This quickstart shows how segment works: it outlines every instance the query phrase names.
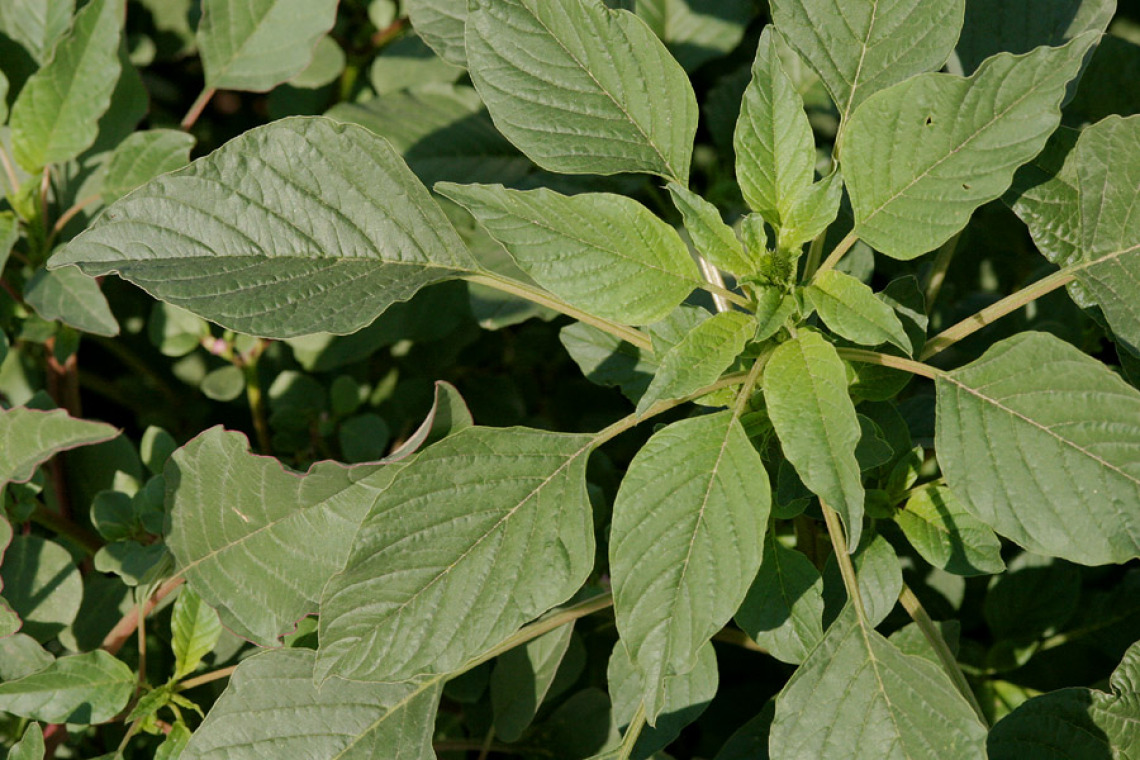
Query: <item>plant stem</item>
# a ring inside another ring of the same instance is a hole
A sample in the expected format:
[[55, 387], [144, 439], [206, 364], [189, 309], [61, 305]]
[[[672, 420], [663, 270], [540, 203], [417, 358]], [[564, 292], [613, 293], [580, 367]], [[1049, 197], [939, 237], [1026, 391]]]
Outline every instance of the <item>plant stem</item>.
[[557, 611], [546, 617], [524, 627], [493, 648], [471, 660], [461, 669], [450, 675], [453, 677], [470, 670], [494, 658], [507, 651], [580, 618], [612, 606], [613, 598], [611, 593], [604, 593]]
[[195, 124], [209, 101], [216, 92], [216, 88], [206, 88], [201, 92], [188, 111], [182, 120], [180, 126], [182, 130], [187, 131]]
[[712, 640], [731, 644], [748, 650], [767, 654], [768, 650], [758, 644], [749, 637], [744, 631], [731, 628], [724, 628], [712, 636]]
[[944, 372], [932, 366], [904, 358], [863, 349], [843, 348], [838, 348], [837, 352], [841, 358], [853, 361], [878, 365], [909, 372], [933, 379], [941, 376]]
[[48, 235], [44, 245], [45, 251], [50, 253], [55, 240], [67, 224], [79, 213], [86, 207], [95, 202], [100, 200], [101, 196], [97, 194], [93, 194], [78, 201], [59, 216], [53, 225]]
[[646, 420], [678, 406], [717, 390], [739, 384], [747, 380], [747, 373], [739, 372], [722, 377], [716, 382], [694, 393], [679, 399], [668, 399], [660, 401], [654, 404], [641, 414], [633, 413], [622, 418], [596, 434], [593, 445], [596, 446], [606, 442]]
[[11, 159], [5, 149], [0, 144], [0, 164], [2, 164], [9, 183], [9, 190], [14, 195], [18, 189], [18, 179], [13, 166]]
[[940, 662], [954, 684], [977, 714], [983, 725], [988, 726], [985, 715], [955, 658], [933, 621], [911, 589], [904, 584], [898, 600], [916, 624], [937, 655]]
[[626, 729], [618, 756], [617, 760], [629, 760], [639, 737], [645, 725], [646, 721], [644, 702], [640, 702], [635, 713]]
[[89, 553], [93, 554], [103, 547], [104, 543], [99, 536], [60, 513], [50, 509], [42, 504], [37, 504], [31, 515], [32, 521], [61, 535], [71, 539]]
[[861, 595], [854, 566], [850, 555], [842, 525], [837, 513], [821, 499], [820, 503], [834, 552], [848, 596], [855, 607], [856, 613], [863, 628], [870, 628]]
[[466, 281], [483, 285], [524, 298], [542, 306], [552, 309], [611, 334], [641, 349], [652, 351], [652, 343], [646, 334], [633, 327], [597, 317], [562, 301], [547, 292], [510, 279], [491, 274], [469, 274], [462, 277]]
[[919, 358], [924, 361], [948, 347], [1001, 318], [1021, 308], [1027, 304], [1067, 284], [1075, 279], [1074, 269], [1064, 269], [1049, 275], [966, 318], [932, 338], [926, 345]]
[[250, 409], [252, 420], [260, 451], [263, 455], [272, 455], [272, 445], [258, 369], [258, 362], [255, 357], [241, 365], [245, 378], [245, 387], [247, 399]]
[[492, 724], [488, 729], [478, 755], [477, 760], [487, 760], [488, 756], [493, 745], [494, 735], [494, 725]]
[[146, 616], [143, 611], [144, 602], [140, 599], [136, 604], [136, 626], [138, 654], [138, 674], [136, 690], [136, 698], [141, 695], [147, 682], [146, 673], [147, 658], [146, 653], [145, 618]]
[[950, 264], [956, 252], [958, 243], [962, 234], [961, 230], [949, 239], [940, 247], [930, 272], [925, 290], [925, 305], [926, 313], [930, 314], [943, 284]]
[[[712, 264], [702, 256], [698, 255], [697, 260], [698, 265], [706, 281], [712, 285], [725, 291], [725, 284], [722, 273]], [[730, 309], [728, 300], [724, 295], [714, 292], [712, 293], [715, 309], [719, 312], [724, 312]]]
[[[748, 299], [724, 287], [716, 285], [710, 282], [706, 282], [702, 288], [712, 294], [715, 299], [719, 298], [726, 302], [730, 302], [743, 308], [747, 308], [750, 304]], [[724, 310], [727, 310], [727, 304]]]
[[[120, 620], [105, 637], [100, 648], [111, 654], [116, 654], [136, 630], [139, 617], [133, 609], [125, 615]], [[163, 583], [153, 595], [143, 604], [142, 615], [149, 615], [161, 600], [168, 595], [184, 582], [184, 577], [176, 576]]]
[[733, 416], [739, 418], [743, 413], [752, 396], [755, 387], [767, 362], [773, 351], [767, 351], [757, 358], [750, 369], [739, 391], [733, 410]]
[[229, 677], [236, 669], [238, 665], [234, 665], [209, 672], [196, 677], [182, 681], [176, 686], [176, 691], [185, 691], [207, 683]]
[[826, 259], [813, 274], [813, 278], [818, 275], [835, 267], [841, 259], [859, 238], [852, 232], [846, 235], [836, 246]]
[[814, 238], [810, 246], [805, 264], [803, 275], [803, 282], [809, 282], [813, 278], [819, 267], [827, 231], [825, 230]]

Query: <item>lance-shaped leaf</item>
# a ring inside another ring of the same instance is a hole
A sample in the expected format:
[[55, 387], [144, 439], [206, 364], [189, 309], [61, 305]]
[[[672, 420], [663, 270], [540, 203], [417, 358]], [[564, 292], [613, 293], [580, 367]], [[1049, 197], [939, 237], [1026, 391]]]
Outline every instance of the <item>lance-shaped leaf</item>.
[[686, 185], [698, 115], [695, 97], [686, 73], [643, 21], [627, 11], [611, 11], [599, 0], [471, 0], [466, 26], [467, 59], [471, 77], [500, 131], [541, 167], [557, 172], [605, 174], [624, 172], [650, 172]]
[[1140, 698], [1137, 686], [1140, 681], [1140, 641], [1130, 646], [1110, 680], [1111, 693], [1085, 688], [1067, 688], [1040, 695], [1026, 701], [996, 724], [990, 732], [987, 747], [989, 760], [1019, 760], [1030, 757], [1043, 760], [1069, 760], [1073, 758], [1132, 758], [1140, 751]]
[[108, 721], [124, 708], [133, 693], [136, 681], [135, 675], [126, 664], [101, 649], [87, 653], [59, 658], [42, 670], [15, 680], [0, 683], [0, 710], [22, 717], [47, 723], [61, 723], [94, 724]]
[[991, 528], [966, 511], [948, 488], [936, 486], [922, 489], [909, 498], [904, 508], [895, 515], [895, 519], [912, 545], [920, 555], [934, 566], [955, 574], [967, 576], [1001, 573], [1006, 567], [1001, 557], [1001, 543]]
[[212, 651], [222, 632], [221, 622], [216, 612], [206, 604], [188, 585], [182, 589], [174, 605], [171, 621], [172, 650], [175, 656], [175, 670], [173, 678], [177, 681], [195, 670], [205, 655]]
[[602, 317], [632, 324], [648, 324], [662, 319], [702, 282], [685, 244], [673, 229], [632, 198], [595, 192], [568, 197], [546, 189], [519, 192], [499, 185], [460, 185], [438, 182], [435, 190], [467, 208], [535, 282], [569, 303]]
[[63, 409], [47, 412], [19, 407], [0, 411], [0, 484], [26, 481], [34, 475], [35, 468], [56, 454], [79, 446], [107, 441], [117, 436], [120, 432], [108, 424], [72, 418]]
[[299, 618], [316, 611], [321, 588], [344, 564], [352, 537], [377, 492], [385, 487], [397, 468], [367, 465], [350, 468], [328, 462], [318, 463], [304, 475], [286, 471], [276, 459], [251, 455], [244, 435], [212, 428], [172, 455], [165, 472], [171, 508], [167, 545], [192, 588], [208, 603], [217, 608], [224, 624], [233, 631], [265, 646], [277, 645], [279, 637], [291, 631]]
[[571, 642], [574, 625], [569, 623], [523, 645], [511, 649], [499, 657], [490, 680], [490, 690], [494, 714], [495, 735], [503, 741], [513, 742], [519, 739], [536, 714], [553, 683]]
[[956, 760], [985, 757], [986, 729], [943, 670], [927, 659], [903, 653], [873, 629], [862, 628], [850, 604], [827, 632], [823, 640], [797, 670], [777, 698], [769, 745], [772, 760], [809, 758], [850, 759], [873, 757], [889, 760]]
[[832, 269], [819, 274], [805, 290], [805, 296], [809, 298], [824, 323], [837, 334], [856, 343], [873, 346], [888, 342], [908, 353], [912, 353], [911, 341], [897, 313], [888, 305], [876, 297], [873, 291], [866, 285], [852, 276]]
[[1091, 31], [1060, 48], [1041, 48], [1022, 56], [1003, 54], [989, 59], [969, 80], [943, 73], [919, 75], [871, 97], [855, 112], [839, 146], [844, 176], [854, 209], [855, 233], [872, 247], [895, 258], [910, 259], [936, 248], [965, 226], [974, 209], [1006, 192], [1016, 169], [1039, 153], [1060, 121], [1060, 107], [1068, 82], [1077, 75], [1086, 52], [1099, 36]]
[[842, 121], [846, 121], [860, 103], [871, 95], [916, 74], [939, 69], [953, 49], [963, 22], [965, 0], [948, 0], [934, 3], [923, 0], [771, 0], [771, 11], [774, 24], [781, 34], [810, 66], [815, 69], [834, 100]]
[[1089, 565], [1123, 562], [1140, 555], [1140, 455], [1140, 393], [1101, 363], [1049, 334], [1028, 332], [996, 344], [978, 360], [937, 378], [936, 450], [948, 484], [965, 508], [1000, 534], [1034, 552]]
[[1140, 116], [1122, 118], [1113, 116], [1081, 131], [1075, 146], [1066, 155], [1058, 156], [1076, 134], [1063, 130], [1042, 155], [1040, 165], [1028, 166], [1018, 174], [1010, 200], [1014, 211], [1026, 222], [1037, 246], [1048, 259], [1074, 273], [1080, 286], [1069, 290], [1081, 307], [1100, 305], [1116, 336], [1134, 348], [1140, 347], [1140, 317], [1135, 298], [1135, 283], [1140, 274], [1140, 226], [1136, 220], [1136, 209], [1140, 199]]
[[109, 207], [96, 223], [52, 258], [51, 267], [78, 264], [89, 276], [116, 272], [155, 296], [240, 332], [285, 338], [320, 331], [346, 334], [366, 325], [392, 303], [410, 298], [419, 288], [476, 266], [442, 211], [388, 143], [364, 129], [319, 118], [291, 118], [250, 131], [183, 169], [156, 179]]
[[197, 34], [207, 88], [265, 91], [303, 71], [310, 63], [317, 41], [331, 28], [336, 17], [337, 0], [203, 0], [202, 15]]
[[111, 203], [144, 183], [161, 174], [181, 168], [189, 163], [190, 152], [196, 142], [194, 137], [182, 131], [170, 129], [153, 129], [131, 134], [115, 148], [107, 164], [100, 193], [104, 203]]
[[467, 67], [467, 58], [465, 40], [465, 27], [467, 15], [467, 0], [405, 0], [403, 7], [418, 35], [427, 44], [443, 59], [457, 66]]
[[766, 539], [762, 563], [745, 599], [735, 616], [736, 622], [751, 638], [781, 661], [796, 664], [801, 663], [823, 636], [822, 618], [824, 610], [822, 578], [818, 570], [802, 552], [787, 548], [770, 532]]
[[768, 412], [786, 457], [794, 467], [804, 484], [840, 514], [845, 525], [851, 550], [858, 546], [862, 525], [864, 495], [855, 450], [861, 435], [861, 427], [847, 389], [846, 370], [834, 347], [817, 333], [801, 330], [797, 337], [780, 345], [773, 353], [764, 369], [763, 386]]
[[263, 652], [241, 662], [228, 685], [182, 753], [181, 760], [225, 760], [238, 757], [253, 760], [274, 760], [285, 757], [313, 760], [371, 760], [381, 758], [396, 760], [434, 760], [431, 742], [442, 685], [442, 678], [416, 684], [368, 684], [337, 680], [319, 689], [314, 682], [315, 651], [300, 649], [282, 649]]
[[729, 411], [674, 422], [653, 435], [634, 458], [616, 496], [611, 533], [610, 561], [617, 625], [623, 645], [642, 674], [646, 716], [651, 726], [664, 708], [667, 678], [689, 672], [695, 665], [700, 647], [734, 615], [759, 567], [770, 502], [770, 489], [765, 468], [736, 417]]
[[75, 0], [8, 0], [0, 5], [0, 31], [21, 45], [38, 64], [46, 63], [57, 42], [67, 31], [75, 9]]
[[388, 489], [378, 495], [358, 531], [344, 570], [330, 580], [321, 597], [317, 679], [340, 676], [357, 680], [396, 681], [427, 673], [447, 673], [494, 645], [532, 619], [573, 595], [593, 567], [594, 539], [592, 512], [585, 485], [585, 466], [594, 438], [519, 428], [501, 429], [470, 427], [417, 454]]
[[44, 320], [58, 320], [81, 331], [111, 338], [119, 333], [119, 326], [99, 285], [94, 279], [73, 268], [59, 270], [39, 269], [25, 285], [25, 300]]
[[757, 332], [754, 316], [740, 312], [730, 311], [718, 313], [698, 324], [681, 341], [666, 352], [649, 387], [637, 404], [637, 413], [643, 413], [658, 400], [680, 398], [716, 381], [744, 349], [746, 342]]
[[10, 122], [13, 158], [28, 172], [35, 173], [45, 166], [70, 160], [92, 145], [98, 133], [98, 122], [108, 107], [121, 70], [118, 56], [124, 0], [93, 0], [76, 16], [73, 28], [58, 44], [51, 59], [27, 81], [12, 107]]
[[738, 275], [753, 274], [757, 269], [759, 263], [737, 238], [734, 232], [723, 220], [718, 209], [700, 196], [672, 181], [668, 186], [675, 205], [683, 216], [685, 228], [698, 252], [713, 265], [728, 272]]

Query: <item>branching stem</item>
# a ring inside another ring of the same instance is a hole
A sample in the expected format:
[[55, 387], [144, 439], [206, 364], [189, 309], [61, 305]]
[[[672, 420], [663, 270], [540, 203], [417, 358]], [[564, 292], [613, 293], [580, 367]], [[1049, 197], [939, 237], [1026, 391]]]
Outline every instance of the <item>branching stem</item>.
[[837, 352], [841, 358], [852, 361], [879, 365], [913, 373], [932, 379], [935, 379], [945, 373], [935, 367], [905, 358], [862, 349], [844, 348], [838, 348]]
[[639, 737], [646, 723], [646, 718], [644, 702], [639, 702], [638, 707], [635, 713], [626, 729], [618, 756], [617, 760], [629, 760]]
[[195, 124], [205, 107], [216, 92], [216, 88], [205, 88], [194, 102], [182, 120], [180, 126], [182, 130], [187, 131]]
[[235, 665], [208, 672], [196, 677], [182, 681], [177, 685], [176, 690], [181, 691], [189, 690], [198, 686], [228, 677], [236, 670], [237, 666]]
[[835, 267], [841, 259], [858, 240], [857, 235], [853, 232], [846, 235], [836, 246], [826, 259], [812, 275], [813, 278], [818, 275]]
[[[105, 637], [100, 648], [111, 654], [116, 654], [136, 630], [139, 618], [139, 613], [133, 608], [127, 612]], [[184, 577], [176, 576], [163, 583], [158, 589], [144, 604], [140, 613], [144, 616], [149, 615], [161, 600], [168, 595], [184, 582]]]
[[650, 418], [695, 399], [721, 389], [742, 383], [747, 381], [748, 373], [739, 372], [722, 377], [716, 382], [680, 399], [668, 399], [660, 401], [654, 404], [641, 414], [634, 413], [626, 416], [600, 431], [595, 435], [594, 446], [600, 445]]

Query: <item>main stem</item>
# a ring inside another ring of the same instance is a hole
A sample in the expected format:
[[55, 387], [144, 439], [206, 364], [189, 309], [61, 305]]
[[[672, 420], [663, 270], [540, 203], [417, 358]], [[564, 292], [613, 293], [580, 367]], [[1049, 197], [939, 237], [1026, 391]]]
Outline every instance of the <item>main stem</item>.
[[823, 263], [819, 267], [813, 275], [814, 277], [835, 267], [841, 259], [847, 252], [858, 240], [858, 236], [853, 232], [846, 235], [836, 246]]

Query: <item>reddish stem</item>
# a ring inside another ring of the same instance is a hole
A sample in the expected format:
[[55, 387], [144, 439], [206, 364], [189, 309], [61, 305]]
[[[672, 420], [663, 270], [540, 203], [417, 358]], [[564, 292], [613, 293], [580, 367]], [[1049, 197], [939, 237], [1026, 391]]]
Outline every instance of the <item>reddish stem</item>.
[[[105, 637], [100, 648], [111, 654], [116, 654], [136, 630], [138, 626], [139, 612], [137, 608], [132, 607]], [[184, 582], [184, 578], [179, 575], [165, 582], [143, 606], [142, 611], [143, 616], [149, 615], [159, 602]]]

